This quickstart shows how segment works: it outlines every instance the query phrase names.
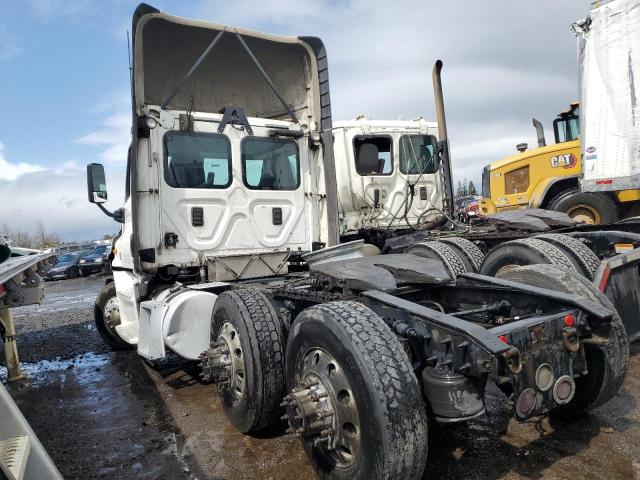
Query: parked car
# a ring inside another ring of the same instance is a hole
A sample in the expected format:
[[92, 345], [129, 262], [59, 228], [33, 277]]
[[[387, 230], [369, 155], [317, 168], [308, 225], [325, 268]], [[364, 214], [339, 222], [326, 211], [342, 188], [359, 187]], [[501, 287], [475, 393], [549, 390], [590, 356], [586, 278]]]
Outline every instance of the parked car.
[[474, 200], [467, 201], [464, 205], [463, 216], [465, 223], [471, 223], [475, 219], [479, 218], [479, 204], [478, 200], [472, 199]]
[[90, 251], [78, 251], [76, 252], [67, 252], [60, 255], [59, 254], [57, 262], [45, 275], [45, 280], [62, 279], [67, 279], [79, 277], [80, 272], [78, 264], [82, 258], [91, 253]]
[[110, 270], [110, 266], [107, 260], [110, 252], [110, 245], [99, 245], [90, 254], [85, 256], [79, 260], [79, 272], [82, 277], [87, 276], [92, 273], [101, 272], [108, 273]]

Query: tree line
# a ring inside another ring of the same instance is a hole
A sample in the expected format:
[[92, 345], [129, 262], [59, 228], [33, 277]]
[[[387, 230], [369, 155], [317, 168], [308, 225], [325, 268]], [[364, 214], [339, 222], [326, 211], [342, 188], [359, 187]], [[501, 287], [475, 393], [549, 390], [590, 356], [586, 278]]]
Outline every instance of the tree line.
[[36, 222], [35, 230], [31, 232], [26, 230], [12, 229], [5, 222], [0, 233], [5, 236], [10, 240], [10, 245], [14, 247], [29, 248], [43, 250], [59, 247], [62, 243], [58, 233], [47, 231], [43, 221]]
[[479, 195], [473, 182], [474, 181], [467, 181], [466, 176], [463, 181], [458, 180], [457, 184], [456, 193], [456, 198], [468, 196], [474, 196]]

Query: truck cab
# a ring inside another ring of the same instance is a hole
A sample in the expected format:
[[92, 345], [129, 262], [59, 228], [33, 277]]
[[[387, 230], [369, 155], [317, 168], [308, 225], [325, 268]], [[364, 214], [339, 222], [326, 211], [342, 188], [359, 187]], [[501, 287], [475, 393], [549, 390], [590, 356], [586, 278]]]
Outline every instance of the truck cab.
[[420, 226], [424, 213], [431, 209], [443, 210], [444, 187], [442, 170], [437, 152], [438, 136], [437, 122], [428, 122], [421, 118], [408, 121], [369, 120], [362, 115], [353, 120], [335, 122], [332, 131], [338, 188], [339, 226], [341, 236], [357, 235], [368, 230], [404, 230]]
[[[143, 304], [153, 291], [178, 281], [223, 282], [285, 274], [289, 262], [319, 245], [330, 244], [327, 216], [332, 210], [325, 207], [322, 130], [332, 127], [323, 42], [313, 37], [284, 37], [228, 26], [175, 17], [142, 3], [133, 17], [132, 114], [132, 139], [127, 165], [126, 204], [112, 215], [122, 222], [121, 232], [115, 240], [112, 265], [119, 309], [113, 332], [151, 359], [165, 352], [160, 340], [168, 331], [159, 331], [153, 345], [140, 334], [145, 322]], [[97, 163], [88, 166], [89, 200], [101, 206], [107, 199], [103, 167]], [[190, 340], [174, 340], [185, 347], [181, 354], [192, 359], [208, 345], [208, 332], [181, 330]], [[216, 296], [200, 290], [200, 307], [210, 312]], [[200, 335], [197, 348], [185, 346]]]

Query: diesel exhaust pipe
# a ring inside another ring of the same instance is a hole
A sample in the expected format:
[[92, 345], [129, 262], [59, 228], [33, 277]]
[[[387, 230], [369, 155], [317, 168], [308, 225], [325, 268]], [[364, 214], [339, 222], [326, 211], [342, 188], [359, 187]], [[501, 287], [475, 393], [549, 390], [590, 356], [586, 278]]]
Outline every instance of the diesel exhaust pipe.
[[542, 147], [546, 146], [546, 143], [544, 131], [542, 123], [538, 120], [534, 118], [532, 120], [534, 126], [536, 130], [538, 145], [538, 147]]
[[438, 152], [439, 150], [443, 174], [444, 194], [443, 209], [448, 216], [453, 217], [453, 184], [450, 157], [450, 152], [447, 131], [441, 77], [441, 72], [443, 65], [442, 60], [437, 60], [433, 67], [432, 76], [434, 92], [435, 107], [439, 133]]

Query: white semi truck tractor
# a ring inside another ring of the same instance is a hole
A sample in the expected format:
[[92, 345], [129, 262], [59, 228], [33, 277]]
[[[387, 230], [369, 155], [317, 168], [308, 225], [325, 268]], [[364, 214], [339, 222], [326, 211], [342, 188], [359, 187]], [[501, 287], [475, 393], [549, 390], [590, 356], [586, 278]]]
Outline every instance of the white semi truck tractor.
[[568, 418], [608, 401], [621, 387], [627, 368], [628, 342], [620, 317], [594, 286], [569, 271], [549, 269], [529, 272], [534, 281], [555, 282], [552, 290], [466, 272], [456, 276], [439, 260], [406, 254], [382, 254], [361, 244], [425, 222], [436, 222], [451, 209], [450, 172], [438, 62], [434, 71], [438, 124], [421, 121], [381, 125], [362, 120], [332, 125], [326, 52], [320, 38], [285, 37], [171, 16], [142, 3], [133, 17], [132, 140], [128, 158], [126, 198], [123, 208], [111, 213], [102, 205], [108, 198], [102, 165], [88, 165], [89, 199], [123, 225], [113, 245], [113, 281], [106, 284], [96, 300], [95, 319], [99, 332], [113, 348], [136, 348], [141, 356], [153, 362], [172, 354], [201, 362], [203, 379], [211, 383], [231, 423], [242, 433], [252, 433], [278, 422], [288, 422], [289, 432], [299, 437], [320, 479], [420, 479], [428, 456], [427, 416], [440, 423], [462, 422], [484, 413], [484, 385], [492, 381], [513, 399], [515, 417], [522, 421], [544, 413]]

